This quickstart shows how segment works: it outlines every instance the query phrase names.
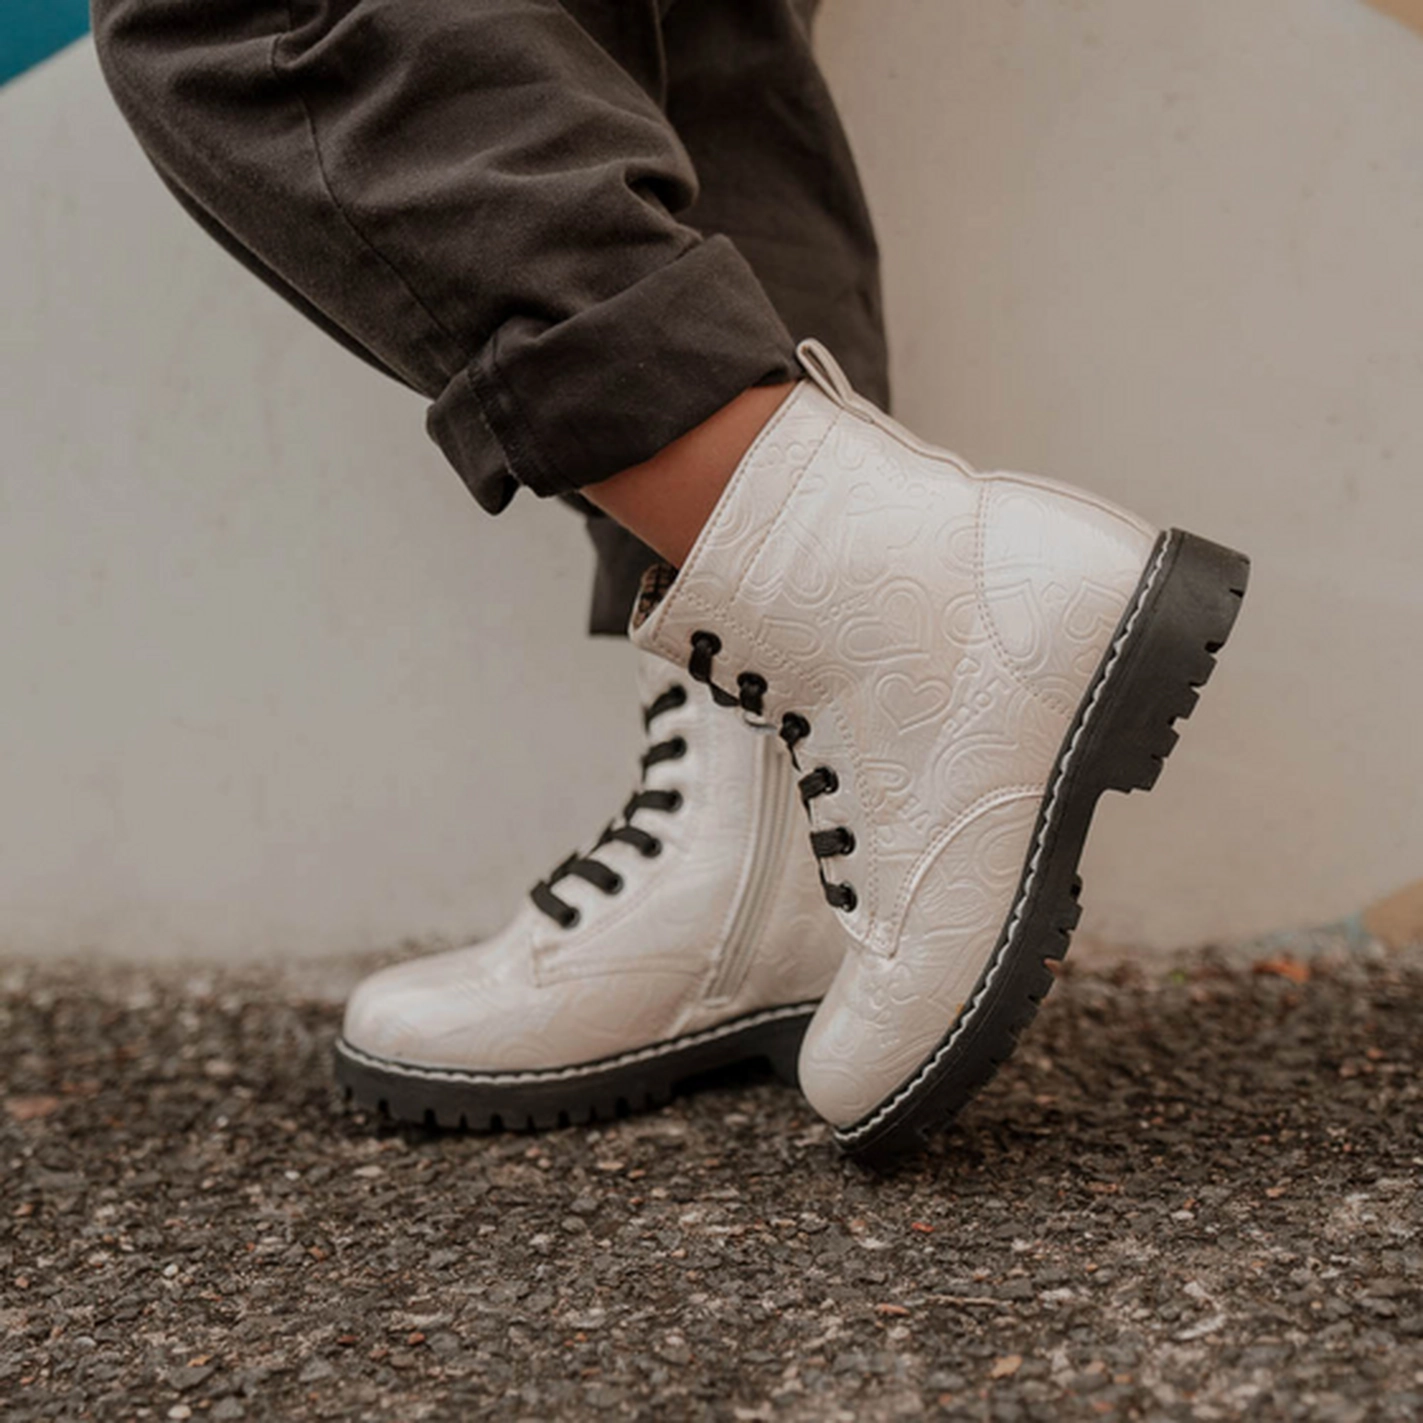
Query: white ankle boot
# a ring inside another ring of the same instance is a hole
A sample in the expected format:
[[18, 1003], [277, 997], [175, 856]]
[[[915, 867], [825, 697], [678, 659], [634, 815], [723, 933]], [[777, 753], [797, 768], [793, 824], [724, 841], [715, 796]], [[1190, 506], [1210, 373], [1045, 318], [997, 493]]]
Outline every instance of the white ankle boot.
[[679, 575], [649, 576], [633, 629], [636, 643], [690, 668], [719, 698], [779, 729], [796, 762], [825, 889], [851, 949], [805, 1040], [800, 1061], [801, 1086], [850, 1152], [891, 1155], [952, 1115], [1009, 1053], [1053, 981], [1046, 963], [1061, 958], [1079, 914], [1076, 868], [1096, 800], [1104, 789], [1150, 788], [1235, 618], [1249, 571], [1244, 557], [1177, 530], [1163, 535], [1107, 501], [1030, 475], [978, 473], [952, 454], [926, 446], [855, 394], [823, 348], [806, 342], [800, 354], [809, 373], [748, 452]]
[[481, 944], [396, 965], [365, 980], [351, 997], [336, 1054], [336, 1077], [358, 1103], [403, 1119], [477, 1128], [543, 1126], [602, 1119], [666, 1100], [676, 1083], [694, 1074], [746, 1059], [765, 1058], [791, 1082], [804, 1027], [838, 967], [842, 944], [835, 918], [820, 896], [789, 762], [774, 735], [724, 715], [701, 688], [654, 657], [642, 657], [638, 674], [649, 738], [641, 787], [595, 848], [560, 865], [503, 932]]

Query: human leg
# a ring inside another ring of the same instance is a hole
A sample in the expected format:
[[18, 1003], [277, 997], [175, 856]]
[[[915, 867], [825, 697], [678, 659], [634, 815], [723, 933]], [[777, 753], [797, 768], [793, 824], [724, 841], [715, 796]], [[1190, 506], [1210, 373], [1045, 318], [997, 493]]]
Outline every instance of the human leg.
[[649, 0], [434, 0], [416, 7], [389, 0], [208, 0], [94, 0], [96, 44], [112, 90], [154, 164], [213, 224], [402, 381], [433, 400], [428, 426], [484, 507], [498, 511], [521, 483], [544, 495], [563, 493], [647, 459], [753, 386], [792, 375], [791, 339], [734, 244], [677, 220], [696, 195], [695, 172], [661, 108], [660, 7]]
[[[735, 242], [795, 340], [814, 336], [834, 351], [856, 387], [882, 408], [889, 408], [889, 378], [876, 239], [850, 146], [810, 45], [811, 2], [782, 0], [751, 4], [677, 2], [668, 9], [663, 31], [667, 76], [666, 111], [696, 168], [700, 192], [682, 219], [705, 235], [721, 234]], [[624, 633], [642, 572], [656, 555], [613, 520], [599, 516], [588, 523], [599, 554], [592, 625], [594, 632]]]
[[[173, 0], [93, 0], [97, 50], [114, 94], [163, 179], [192, 215], [238, 260], [350, 350], [433, 400], [429, 427], [486, 508], [503, 508], [521, 478], [542, 493], [564, 492], [650, 458], [754, 383], [792, 373], [788, 341], [759, 292], [796, 334], [829, 340], [863, 389], [884, 404], [887, 379], [874, 238], [848, 146], [809, 47], [805, 0], [764, 0], [742, 5], [613, 0], [512, 5], [506, 0], [410, 7], [370, 0], [291, 5], [274, 0], [218, 0], [198, 8]], [[621, 631], [646, 553], [631, 537], [600, 524], [594, 630]], [[663, 322], [654, 371], [643, 358], [640, 325], [651, 307]], [[536, 89], [552, 101], [527, 118], [516, 98]]]

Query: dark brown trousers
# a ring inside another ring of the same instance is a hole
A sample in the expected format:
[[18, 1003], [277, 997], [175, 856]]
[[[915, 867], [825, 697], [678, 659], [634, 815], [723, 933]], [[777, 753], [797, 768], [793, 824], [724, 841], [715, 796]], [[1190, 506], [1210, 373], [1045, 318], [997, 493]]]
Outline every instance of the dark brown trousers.
[[[888, 401], [875, 241], [847, 142], [810, 48], [806, 0], [92, 0], [94, 29], [103, 70], [119, 105], [159, 173], [194, 218], [253, 272], [349, 349], [431, 400], [427, 427], [483, 507], [497, 514], [520, 487], [581, 502], [575, 491], [650, 457], [749, 387], [794, 373], [793, 340], [812, 334], [827, 342], [866, 394]], [[589, 517], [599, 559], [592, 629], [621, 632], [648, 551], [609, 520]]]

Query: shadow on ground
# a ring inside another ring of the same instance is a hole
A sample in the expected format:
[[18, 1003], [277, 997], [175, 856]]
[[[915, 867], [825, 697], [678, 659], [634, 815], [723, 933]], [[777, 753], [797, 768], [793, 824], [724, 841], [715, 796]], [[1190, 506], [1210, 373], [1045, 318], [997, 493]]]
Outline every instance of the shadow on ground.
[[1066, 973], [1014, 1063], [927, 1155], [885, 1178], [839, 1160], [824, 1127], [788, 1089], [743, 1077], [647, 1117], [544, 1136], [462, 1137], [396, 1131], [341, 1112], [326, 1067], [338, 1011], [251, 976], [10, 966], [0, 1007], [4, 1110], [0, 1115], [0, 1412], [6, 1418], [739, 1419], [1416, 1418], [1423, 1414], [1423, 1121], [1420, 1086], [1423, 967], [1379, 955], [1249, 967], [1205, 960], [1151, 981], [1127, 972]]

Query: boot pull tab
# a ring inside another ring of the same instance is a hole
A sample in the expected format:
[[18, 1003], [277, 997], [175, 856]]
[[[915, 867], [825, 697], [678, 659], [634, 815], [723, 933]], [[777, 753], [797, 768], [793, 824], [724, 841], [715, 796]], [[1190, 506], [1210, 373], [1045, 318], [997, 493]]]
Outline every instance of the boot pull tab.
[[818, 340], [811, 338], [800, 341], [796, 349], [797, 356], [810, 379], [830, 398], [842, 406], [853, 407], [859, 400], [841, 367], [825, 346]]

